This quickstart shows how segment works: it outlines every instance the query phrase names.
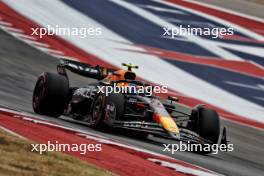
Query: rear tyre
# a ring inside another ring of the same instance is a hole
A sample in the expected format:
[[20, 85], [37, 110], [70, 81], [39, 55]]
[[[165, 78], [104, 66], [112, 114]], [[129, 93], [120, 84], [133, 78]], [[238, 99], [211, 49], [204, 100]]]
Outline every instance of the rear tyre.
[[44, 73], [40, 75], [35, 86], [33, 94], [33, 110], [38, 114], [46, 115], [54, 117], [58, 117], [63, 114], [63, 112], [66, 107], [68, 103], [69, 85], [68, 79], [64, 76], [57, 74], [45, 72]]

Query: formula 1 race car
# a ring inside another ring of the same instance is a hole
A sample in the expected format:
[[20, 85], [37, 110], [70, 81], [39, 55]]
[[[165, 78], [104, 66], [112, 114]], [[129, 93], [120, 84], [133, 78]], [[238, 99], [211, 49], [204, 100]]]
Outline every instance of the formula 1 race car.
[[[209, 144], [226, 143], [226, 129], [221, 130], [219, 117], [216, 111], [206, 108], [202, 105], [198, 105], [193, 108], [189, 108], [177, 102], [177, 97], [170, 96], [166, 99], [133, 90], [121, 93], [111, 92], [107, 94], [102, 91], [102, 87], [130, 87], [130, 86], [148, 88], [153, 86], [145, 82], [136, 80], [136, 74], [131, 69], [139, 67], [128, 64], [123, 64], [128, 70], [120, 70], [116, 71], [98, 66], [93, 66], [75, 61], [66, 59], [61, 59], [57, 67], [57, 74], [44, 72], [39, 77], [36, 83], [33, 95], [33, 108], [36, 113], [49, 116], [57, 117], [64, 115], [77, 120], [84, 120], [92, 127], [96, 129], [101, 129], [106, 127], [121, 128], [132, 130], [139, 131], [145, 134], [150, 134], [157, 135], [186, 142], [205, 144]], [[65, 69], [72, 71], [77, 74], [98, 80], [96, 83], [89, 84], [82, 87], [69, 87], [69, 79]]]

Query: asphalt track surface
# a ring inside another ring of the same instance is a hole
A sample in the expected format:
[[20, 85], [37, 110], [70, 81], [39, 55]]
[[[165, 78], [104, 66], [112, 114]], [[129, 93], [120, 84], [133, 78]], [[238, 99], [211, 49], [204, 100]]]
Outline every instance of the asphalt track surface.
[[[123, 143], [129, 144], [174, 157], [174, 158], [186, 161], [193, 164], [204, 167], [222, 174], [227, 175], [262, 176], [264, 169], [264, 160], [263, 156], [264, 152], [264, 132], [259, 130], [226, 121], [222, 121], [222, 125], [227, 126], [229, 139], [234, 145], [234, 152], [220, 153], [216, 155], [203, 155], [187, 152], [177, 152], [173, 155], [169, 153], [162, 152], [163, 148], [160, 143], [154, 142], [156, 139], [143, 141], [130, 137], [121, 135], [117, 133], [108, 134], [92, 130], [86, 126], [56, 118], [46, 117], [49, 120], [54, 121], [63, 125], [95, 133], [118, 140]], [[1, 78], [0, 85], [0, 105], [24, 111], [26, 112], [33, 113], [31, 102], [34, 85], [37, 78], [43, 71], [56, 72], [57, 59], [47, 55], [16, 39], [3, 31], [0, 31], [0, 74]], [[94, 81], [82, 77], [71, 75], [72, 85], [81, 85]], [[173, 142], [171, 141], [163, 141], [166, 142]]]

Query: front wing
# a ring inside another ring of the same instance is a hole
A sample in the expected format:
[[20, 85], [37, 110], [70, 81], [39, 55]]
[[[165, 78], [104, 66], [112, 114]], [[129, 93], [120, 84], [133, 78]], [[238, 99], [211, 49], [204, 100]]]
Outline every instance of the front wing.
[[202, 137], [198, 134], [190, 130], [185, 128], [181, 128], [180, 130], [180, 134], [178, 135], [172, 135], [166, 132], [159, 124], [151, 122], [137, 121], [119, 121], [115, 120], [112, 124], [111, 122], [111, 126], [117, 128], [129, 129], [130, 130], [139, 131], [151, 134], [160, 136], [165, 138], [172, 139], [185, 142], [203, 144], [211, 144], [213, 143], [209, 140], [207, 140]]

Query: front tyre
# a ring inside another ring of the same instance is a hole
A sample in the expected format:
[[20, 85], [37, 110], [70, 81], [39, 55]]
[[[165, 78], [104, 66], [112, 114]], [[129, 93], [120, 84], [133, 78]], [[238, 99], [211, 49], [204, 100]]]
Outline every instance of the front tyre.
[[101, 129], [106, 128], [113, 124], [115, 120], [122, 119], [124, 113], [125, 103], [125, 98], [123, 94], [117, 93], [112, 93], [107, 96], [103, 95], [98, 95], [98, 96], [93, 103], [91, 114], [92, 122], [91, 124], [93, 128], [103, 130]]
[[103, 128], [105, 125], [103, 120], [104, 120], [105, 111], [104, 104], [104, 96], [100, 95], [94, 100], [92, 107], [91, 113], [91, 117], [92, 121], [91, 124], [94, 129], [103, 129]]
[[52, 73], [44, 72], [39, 77], [35, 86], [33, 94], [33, 101], [32, 99], [33, 108], [34, 112], [38, 114], [51, 116], [54, 117], [58, 117], [63, 114], [63, 112], [66, 107], [68, 103], [69, 85], [68, 79], [64, 76], [57, 74]]
[[192, 130], [198, 134], [207, 141], [209, 141], [204, 144], [201, 144], [201, 148], [198, 148], [197, 151], [192, 151], [194, 152], [202, 154], [208, 154], [213, 152], [218, 142], [218, 139], [220, 135], [220, 120], [218, 115], [216, 111], [209, 109], [201, 107], [198, 108], [194, 109], [192, 113], [191, 120], [194, 122], [190, 124], [189, 123], [188, 127], [191, 131]]
[[116, 120], [122, 120], [123, 116], [125, 112], [125, 98], [123, 94], [119, 93], [110, 93], [106, 98], [106, 106], [105, 121], [110, 125]]
[[218, 140], [220, 133], [220, 120], [218, 115], [216, 111], [210, 109], [202, 108], [201, 108], [199, 113], [198, 122], [198, 133], [204, 138], [211, 141], [214, 145], [215, 144], [219, 141]]

